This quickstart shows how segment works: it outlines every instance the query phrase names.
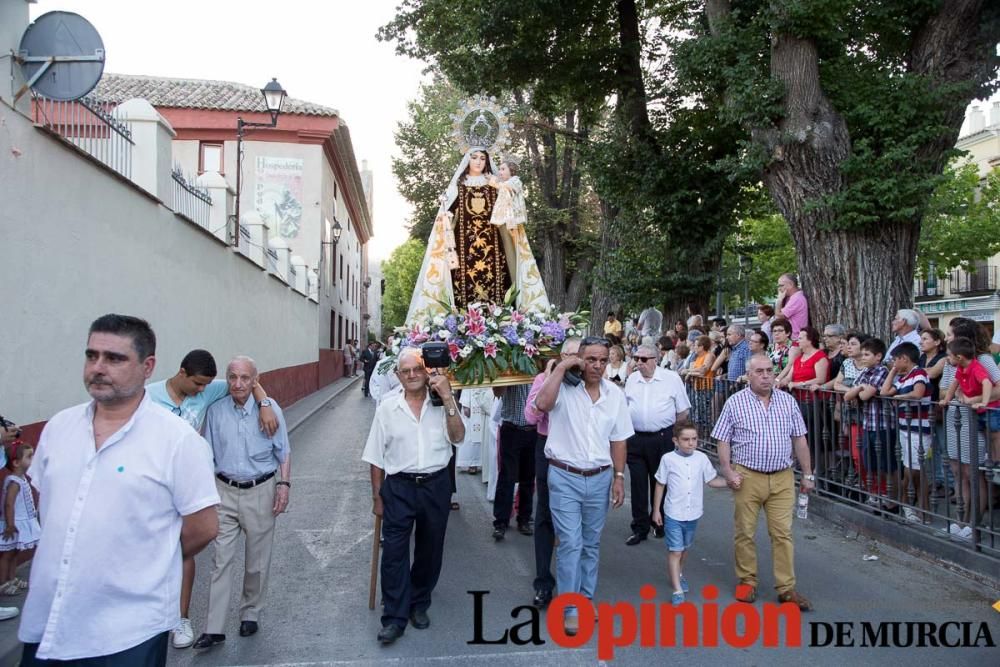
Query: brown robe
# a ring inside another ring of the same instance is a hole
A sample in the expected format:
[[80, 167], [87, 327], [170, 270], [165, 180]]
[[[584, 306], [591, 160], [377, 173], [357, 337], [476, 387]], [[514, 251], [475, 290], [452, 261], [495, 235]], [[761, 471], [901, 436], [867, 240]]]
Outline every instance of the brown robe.
[[473, 302], [487, 302], [502, 303], [506, 294], [512, 283], [499, 227], [489, 224], [497, 194], [497, 190], [487, 185], [477, 186], [466, 186], [464, 180], [458, 184], [458, 195], [452, 209], [456, 251], [458, 258], [459, 267], [451, 272], [453, 289], [456, 308], [463, 309]]

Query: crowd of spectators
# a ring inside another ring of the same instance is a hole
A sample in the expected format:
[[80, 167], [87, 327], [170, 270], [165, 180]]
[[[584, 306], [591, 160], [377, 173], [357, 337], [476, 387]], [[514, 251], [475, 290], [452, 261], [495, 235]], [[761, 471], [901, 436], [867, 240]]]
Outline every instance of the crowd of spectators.
[[686, 384], [691, 406], [690, 419], [698, 426], [703, 442], [711, 447], [708, 435], [727, 397], [747, 384], [746, 363], [756, 353], [770, 356], [777, 387], [795, 396], [807, 425], [814, 465], [827, 493], [845, 496], [860, 506], [900, 521], [937, 527], [959, 540], [972, 540], [977, 524], [994, 549], [1000, 548], [1000, 536], [993, 525], [1000, 515], [1000, 334], [991, 337], [987, 326], [963, 317], [951, 318], [946, 331], [935, 329], [921, 312], [902, 307], [886, 323], [886, 335], [850, 330], [842, 324], [810, 321], [809, 304], [796, 276], [781, 275], [775, 307], [760, 304], [754, 328], [748, 329], [719, 317], [707, 319], [696, 312], [659, 332], [647, 325], [663, 319], [644, 309], [641, 326], [627, 319], [619, 349], [623, 360], [607, 372], [617, 378], [641, 344], [656, 344], [660, 367], [677, 372]]

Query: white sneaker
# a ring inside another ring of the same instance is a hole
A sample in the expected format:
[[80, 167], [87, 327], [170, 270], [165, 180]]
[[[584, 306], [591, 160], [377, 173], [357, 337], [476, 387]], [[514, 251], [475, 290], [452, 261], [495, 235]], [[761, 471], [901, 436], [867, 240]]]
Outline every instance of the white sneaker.
[[951, 522], [948, 529], [949, 534], [954, 535], [958, 535], [962, 529], [957, 523]]
[[172, 641], [173, 647], [178, 649], [190, 647], [194, 642], [194, 632], [189, 618], [181, 618], [180, 622], [173, 632]]
[[905, 521], [912, 523], [919, 523], [922, 521], [916, 511], [908, 507], [903, 507], [903, 513]]
[[967, 540], [971, 541], [973, 533], [971, 526], [965, 526], [956, 534], [959, 538], [963, 540]]
[[19, 609], [16, 607], [0, 607], [0, 621], [9, 619], [17, 617], [19, 614]]

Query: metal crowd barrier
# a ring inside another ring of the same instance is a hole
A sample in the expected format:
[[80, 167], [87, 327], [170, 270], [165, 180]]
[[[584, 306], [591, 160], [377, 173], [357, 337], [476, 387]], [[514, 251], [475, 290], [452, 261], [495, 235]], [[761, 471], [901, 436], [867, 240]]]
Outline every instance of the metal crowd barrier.
[[[957, 401], [944, 408], [932, 403], [925, 412], [925, 423], [921, 423], [920, 402], [914, 399], [874, 398], [866, 402], [844, 400], [844, 392], [797, 389], [790, 392], [796, 398], [808, 430], [807, 438], [817, 482], [817, 493], [837, 502], [899, 522], [914, 531], [922, 531], [1000, 560], [1000, 460], [991, 459], [990, 441], [1000, 436], [986, 418], [993, 408], [981, 413]], [[727, 398], [748, 385], [741, 382], [688, 378], [685, 382], [691, 407], [689, 418], [699, 427], [700, 447], [714, 458], [717, 448], [710, 434]], [[877, 418], [885, 428], [875, 428]]]

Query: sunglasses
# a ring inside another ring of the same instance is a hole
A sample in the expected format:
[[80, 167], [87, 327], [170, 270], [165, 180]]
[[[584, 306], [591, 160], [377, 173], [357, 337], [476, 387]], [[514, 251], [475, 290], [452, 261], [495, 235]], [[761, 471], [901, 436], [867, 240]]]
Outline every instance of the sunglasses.
[[607, 338], [594, 336], [590, 336], [583, 339], [580, 346], [581, 348], [586, 346], [593, 345], [601, 345], [610, 348], [611, 344]]
[[636, 356], [634, 359], [641, 363], [645, 363], [656, 358], [652, 357]]

